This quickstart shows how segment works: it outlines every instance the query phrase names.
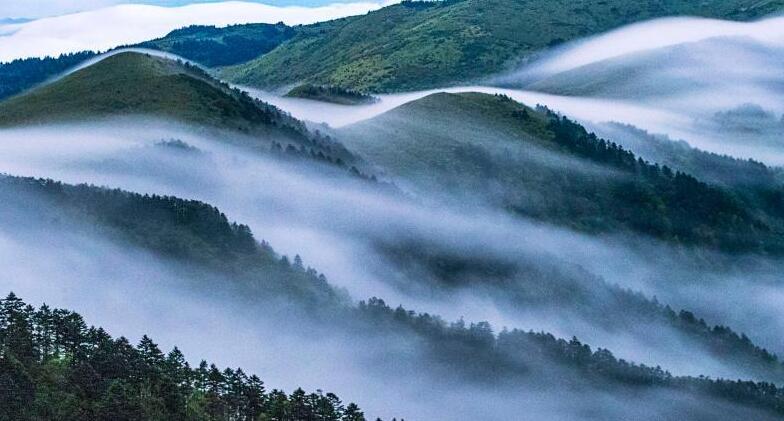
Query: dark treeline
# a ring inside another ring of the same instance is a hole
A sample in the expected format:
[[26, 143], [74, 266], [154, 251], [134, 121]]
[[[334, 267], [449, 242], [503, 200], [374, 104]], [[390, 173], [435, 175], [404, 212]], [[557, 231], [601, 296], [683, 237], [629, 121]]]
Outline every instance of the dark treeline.
[[674, 140], [665, 135], [653, 134], [631, 125], [619, 123], [608, 123], [599, 126], [599, 130], [603, 132], [605, 138], [611, 138], [632, 150], [638, 155], [644, 156], [646, 160], [656, 162], [695, 176], [710, 183], [717, 184], [729, 187], [741, 186], [748, 188], [781, 189], [784, 184], [781, 168], [770, 167], [761, 162], [751, 159], [741, 159], [726, 155], [696, 149], [683, 140]]
[[[782, 255], [784, 251], [784, 189], [772, 187], [760, 195], [741, 185], [733, 187], [708, 183], [691, 174], [645, 160], [616, 143], [598, 137], [579, 124], [543, 107], [531, 109], [506, 96], [475, 93], [448, 94], [436, 93], [341, 131], [346, 143], [368, 159], [386, 167], [395, 176], [404, 178], [428, 189], [448, 193], [448, 197], [459, 203], [472, 199], [485, 206], [490, 204], [528, 218], [593, 234], [643, 234], [632, 238], [651, 237], [694, 249], [698, 246], [731, 254], [748, 253]], [[361, 141], [368, 133], [390, 138], [384, 144], [367, 146]], [[427, 138], [427, 148], [416, 139]]]
[[303, 84], [291, 89], [285, 96], [303, 98], [346, 105], [372, 104], [378, 102], [378, 98], [362, 92], [331, 85], [321, 85]]
[[[581, 125], [544, 107], [534, 111], [521, 107], [514, 113], [530, 131], [546, 129], [548, 140], [563, 152], [621, 172], [621, 176], [600, 179], [584, 174], [542, 175], [545, 170], [534, 167], [522, 169], [534, 173], [527, 178], [536, 179], [548, 178], [551, 197], [559, 190], [573, 198], [547, 202], [538, 209], [527, 209], [525, 204], [510, 204], [512, 209], [525, 214], [569, 225], [587, 231], [610, 231], [624, 228], [669, 241], [687, 245], [704, 245], [727, 252], [755, 252], [777, 254], [784, 253], [784, 241], [781, 232], [784, 220], [784, 205], [776, 201], [775, 197], [784, 197], [784, 189], [769, 198], [769, 206], [761, 207], [757, 204], [741, 200], [743, 196], [728, 188], [706, 183], [689, 174], [646, 161], [614, 142], [603, 139], [588, 131]], [[590, 201], [575, 200], [582, 196]], [[502, 96], [502, 101], [513, 101]]]
[[124, 337], [114, 339], [101, 328], [88, 327], [80, 315], [66, 310], [49, 308], [46, 304], [35, 310], [12, 293], [0, 302], [0, 420], [190, 420], [365, 421], [364, 413], [354, 403], [344, 404], [334, 393], [308, 393], [299, 388], [289, 395], [279, 390], [267, 391], [262, 381], [255, 375], [246, 375], [242, 369], [220, 369], [203, 361], [195, 368], [191, 367], [177, 348], [165, 355], [147, 335], [135, 347]]
[[19, 59], [9, 62], [0, 64], [0, 100], [18, 94], [87, 60], [97, 55], [97, 53], [87, 51], [77, 53], [65, 54], [55, 57], [35, 58]]
[[[161, 256], [219, 273], [234, 279], [235, 283], [226, 287], [239, 287], [254, 293], [254, 297], [286, 297], [323, 309], [346, 302], [345, 293], [332, 287], [323, 274], [305, 266], [299, 257], [279, 256], [265, 241], [257, 242], [248, 226], [231, 222], [220, 210], [202, 202], [166, 196], [146, 195], [85, 185], [70, 185], [50, 180], [0, 176], [0, 200], [10, 205], [29, 196], [47, 204], [26, 215], [39, 223], [81, 221], [83, 228], [124, 241]], [[632, 328], [641, 324], [660, 323], [674, 327], [701, 343], [713, 354], [775, 379], [783, 377], [781, 364], [775, 356], [753, 344], [747, 337], [724, 326], [710, 326], [687, 312], [678, 314], [670, 308], [634, 292], [609, 285], [582, 270], [577, 277], [568, 269], [553, 265], [531, 264], [450, 253], [432, 244], [405, 242], [386, 246], [378, 251], [395, 259], [398, 266], [408, 268], [425, 266], [437, 281], [455, 287], [470, 287], [504, 291], [504, 301], [514, 306], [559, 306], [611, 329]], [[411, 272], [412, 277], [423, 280], [422, 287], [432, 284], [422, 273]], [[619, 313], [626, 314], [624, 318], [607, 316]]]
[[134, 46], [160, 50], [175, 54], [209, 67], [226, 66], [246, 62], [270, 51], [296, 34], [296, 28], [290, 27], [282, 23], [275, 24], [257, 24], [235, 25], [222, 28], [195, 25], [173, 31], [161, 38], [141, 43]]
[[499, 256], [485, 256], [466, 250], [452, 250], [435, 243], [414, 239], [407, 241], [399, 239], [389, 242], [378, 242], [376, 249], [407, 274], [409, 279], [418, 280], [414, 284], [398, 283], [397, 287], [413, 295], [427, 293], [436, 287], [444, 291], [457, 291], [464, 289], [491, 297], [499, 304], [514, 312], [520, 309], [547, 309], [558, 308], [561, 315], [573, 314], [609, 331], [641, 332], [640, 327], [646, 326], [650, 329], [670, 328], [679, 333], [709, 354], [733, 366], [741, 367], [761, 379], [778, 382], [784, 380], [784, 366], [777, 356], [766, 349], [756, 345], [745, 334], [736, 332], [726, 325], [711, 325], [688, 310], [676, 311], [669, 306], [638, 292], [612, 284], [574, 265], [568, 264], [555, 258], [548, 259], [521, 257], [512, 259]]
[[616, 143], [601, 139], [575, 122], [546, 110], [550, 119], [549, 127], [554, 134], [553, 141], [576, 155], [635, 174], [634, 179], [620, 183], [619, 190], [614, 196], [633, 206], [625, 209], [621, 206], [607, 207], [617, 219], [644, 233], [689, 244], [709, 244], [726, 251], [745, 251], [752, 250], [777, 253], [784, 252], [784, 244], [777, 229], [756, 216], [751, 209], [729, 190], [705, 183], [688, 174], [645, 161]]
[[50, 180], [4, 176], [0, 176], [0, 201], [9, 208], [18, 203], [32, 225], [69, 224], [75, 228], [108, 236], [181, 263], [236, 280], [233, 286], [252, 291], [260, 296], [282, 296], [317, 305], [345, 300], [344, 293], [329, 286], [324, 276], [313, 269], [304, 267], [298, 256], [292, 262], [287, 256], [279, 256], [265, 241], [257, 242], [247, 225], [232, 223], [216, 207], [194, 200], [186, 200], [168, 196], [147, 195], [86, 185], [70, 185]]
[[432, 358], [452, 375], [458, 372], [468, 376], [490, 382], [522, 376], [535, 379], [543, 385], [549, 380], [557, 382], [559, 386], [589, 384], [591, 388], [620, 387], [627, 391], [642, 387], [648, 390], [667, 389], [681, 393], [692, 394], [697, 398], [711, 396], [735, 403], [768, 410], [784, 415], [784, 390], [772, 383], [682, 376], [674, 376], [661, 368], [632, 363], [615, 357], [609, 350], [599, 348], [595, 350], [575, 338], [568, 340], [560, 339], [548, 333], [505, 329], [495, 335], [487, 322], [467, 324], [462, 321], [447, 323], [437, 316], [425, 313], [419, 314], [400, 307], [393, 309], [382, 300], [374, 298], [360, 304], [357, 311], [377, 329], [403, 329], [425, 338]]
[[[70, 186], [46, 180], [6, 177], [0, 187], [3, 203], [13, 206], [14, 201], [28, 202], [33, 212], [25, 213], [26, 225], [75, 219], [160, 254], [181, 260], [223, 270], [230, 274], [233, 283], [246, 284], [241, 293], [258, 305], [263, 305], [265, 297], [297, 298], [296, 302], [315, 303], [318, 311], [309, 313], [340, 332], [357, 326], [365, 337], [389, 333], [398, 340], [412, 334], [422, 339], [419, 346], [432, 360], [417, 362], [419, 369], [445, 367], [450, 374], [482, 381], [525, 381], [537, 378], [551, 378], [558, 382], [563, 376], [543, 377], [560, 368], [569, 370], [569, 381], [603, 387], [630, 386], [667, 388], [720, 397], [739, 403], [781, 411], [782, 392], [770, 384], [762, 383], [673, 377], [661, 369], [637, 365], [617, 359], [605, 350], [594, 351], [577, 340], [565, 341], [548, 334], [513, 330], [494, 335], [489, 324], [479, 323], [468, 326], [462, 323], [447, 324], [436, 316], [416, 314], [400, 308], [393, 310], [377, 299], [355, 306], [349, 305], [315, 270], [305, 267], [298, 257], [292, 261], [278, 256], [265, 243], [257, 244], [247, 227], [231, 223], [214, 207], [198, 202], [160, 196], [149, 196], [87, 186]], [[131, 387], [122, 384], [106, 390], [119, 408], [125, 408], [123, 398], [114, 398], [114, 394], [140, 396]], [[25, 197], [35, 193], [51, 201], [51, 206], [44, 206]], [[35, 383], [35, 374], [23, 375], [19, 364], [9, 363], [16, 374]], [[9, 337], [29, 339], [28, 331], [36, 332], [41, 329], [33, 326]], [[40, 354], [22, 349], [14, 352], [16, 360]], [[225, 291], [232, 286], [209, 283], [198, 286]], [[685, 313], [678, 316], [691, 325], [704, 323]], [[142, 397], [157, 402], [156, 395], [145, 388]], [[42, 213], [39, 222], [29, 220], [36, 212]], [[106, 346], [115, 346], [117, 342], [105, 339]], [[286, 398], [297, 401], [300, 392]], [[731, 331], [716, 332], [736, 336]], [[67, 379], [79, 378], [83, 371]], [[16, 387], [20, 384], [16, 379], [10, 383]], [[113, 356], [121, 351], [111, 348]], [[140, 346], [142, 353], [150, 345]], [[229, 377], [231, 372], [217, 372]], [[62, 364], [62, 358], [51, 361]], [[67, 341], [58, 347], [67, 347]], [[75, 330], [67, 327], [63, 332]]]
[[[180, 351], [176, 349], [166, 354], [146, 335], [135, 347], [125, 338], [114, 339], [101, 328], [89, 327], [78, 314], [45, 306], [35, 309], [11, 293], [0, 304], [0, 416], [2, 420], [67, 419], [126, 420], [158, 419], [322, 421], [364, 420], [363, 412], [354, 404], [344, 405], [336, 395], [320, 392], [308, 394], [299, 389], [289, 395], [277, 390], [267, 391], [258, 376], [247, 375], [240, 369], [220, 369], [205, 362], [192, 369]], [[446, 368], [489, 382], [522, 377], [555, 380], [563, 386], [589, 384], [593, 387], [663, 389], [692, 394], [697, 398], [709, 396], [784, 414], [784, 391], [772, 384], [747, 381], [673, 376], [660, 368], [636, 364], [615, 358], [611, 352], [600, 348], [595, 351], [575, 338], [569, 340], [559, 339], [548, 333], [505, 329], [496, 335], [488, 323], [445, 322], [436, 316], [391, 308], [378, 298], [361, 303], [354, 311], [376, 330], [406, 331], [425, 338], [431, 356]]]

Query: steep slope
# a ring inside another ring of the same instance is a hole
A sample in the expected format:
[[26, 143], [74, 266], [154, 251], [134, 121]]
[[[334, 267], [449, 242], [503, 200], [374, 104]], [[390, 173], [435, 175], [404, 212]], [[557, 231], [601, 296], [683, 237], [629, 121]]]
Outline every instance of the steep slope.
[[[682, 244], [704, 245], [726, 251], [749, 251], [781, 253], [784, 249], [779, 233], [784, 222], [782, 206], [771, 203], [762, 208], [740, 200], [733, 190], [707, 184], [687, 174], [644, 161], [616, 144], [596, 137], [577, 124], [543, 109], [533, 110], [504, 97], [473, 93], [461, 94], [441, 93], [407, 104], [378, 117], [343, 129], [339, 135], [348, 146], [403, 180], [448, 190], [460, 197], [473, 197], [494, 202], [498, 205], [529, 217], [590, 232], [615, 232], [627, 230]], [[383, 141], [366, 142], [370, 135]]]
[[405, 2], [360, 16], [302, 27], [296, 36], [269, 53], [251, 62], [228, 68], [222, 72], [223, 77], [238, 83], [269, 89], [300, 83], [322, 84], [373, 92], [402, 91], [443, 86], [448, 84], [472, 81], [499, 71], [553, 45], [647, 19], [675, 15], [700, 16], [731, 19], [750, 19], [780, 10], [784, 2], [745, 0], [692, 2], [681, 0], [628, 2], [623, 0], [557, 0], [451, 0], [436, 2]]
[[134, 52], [120, 52], [54, 82], [0, 103], [0, 127], [92, 120], [113, 117], [144, 117], [190, 124], [199, 127], [235, 133], [235, 136], [223, 136], [224, 140], [269, 151], [271, 147], [287, 148], [299, 154], [312, 155], [320, 153], [332, 162], [351, 163], [355, 159], [345, 148], [330, 139], [309, 131], [304, 124], [271, 105], [256, 100], [211, 78], [199, 68], [167, 59]]

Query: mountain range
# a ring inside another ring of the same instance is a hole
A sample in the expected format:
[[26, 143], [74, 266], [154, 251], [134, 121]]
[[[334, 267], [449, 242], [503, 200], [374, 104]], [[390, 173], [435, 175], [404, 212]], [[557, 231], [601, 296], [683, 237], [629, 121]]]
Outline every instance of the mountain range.
[[[158, 333], [181, 329], [196, 333], [187, 354], [203, 354], [223, 366], [240, 361], [244, 369], [224, 369], [186, 359], [177, 347], [167, 355], [146, 335], [136, 347], [84, 322], [97, 313], [87, 297], [70, 303], [80, 312], [29, 306], [13, 293], [0, 302], [0, 381], [1, 419], [267, 419], [358, 421], [368, 419], [511, 419], [529, 404], [533, 419], [778, 419], [784, 412], [784, 374], [776, 309], [784, 241], [784, 187], [779, 166], [704, 150], [669, 133], [656, 134], [625, 122], [579, 119], [542, 104], [523, 103], [499, 92], [444, 92], [436, 88], [486, 82], [579, 40], [627, 25], [672, 15], [748, 21], [782, 10], [783, 1], [599, 1], [447, 0], [433, 2], [405, 1], [362, 15], [308, 25], [262, 24], [184, 27], [161, 38], [99, 54], [90, 52], [0, 64], [0, 259], [0, 263], [40, 249], [41, 265], [8, 265], [19, 296], [61, 297], [49, 287], [67, 278], [104, 300], [128, 301], [134, 287], [151, 301], [133, 303], [140, 315], [156, 302], [166, 302]], [[694, 48], [722, 48], [721, 39], [613, 58], [545, 77], [523, 86], [542, 94], [645, 102], [672, 94], [689, 95], [668, 60], [693, 68], [704, 62]], [[758, 105], [745, 104], [703, 122], [759, 140], [781, 129], [777, 115]], [[285, 109], [254, 97], [260, 92], [285, 104], [305, 104], [323, 113], [356, 113], [358, 122], [336, 127], [296, 118]], [[294, 391], [267, 390], [259, 378], [242, 370], [262, 373]], [[321, 386], [359, 401], [347, 406]], [[721, 84], [706, 84], [701, 88], [721, 95]], [[136, 268], [130, 275], [103, 260]], [[733, 49], [759, 52], [735, 39]], [[106, 316], [114, 330], [125, 322]]]

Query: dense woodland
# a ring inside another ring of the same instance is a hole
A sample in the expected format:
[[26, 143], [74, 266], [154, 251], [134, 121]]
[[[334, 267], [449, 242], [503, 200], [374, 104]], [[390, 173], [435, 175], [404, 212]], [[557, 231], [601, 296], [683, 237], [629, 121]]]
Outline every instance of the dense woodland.
[[371, 104], [377, 102], [378, 98], [361, 92], [329, 85], [318, 85], [304, 84], [296, 87], [289, 91], [286, 96], [320, 101], [345, 105], [352, 105]]
[[177, 347], [165, 354], [145, 335], [135, 347], [124, 336], [114, 340], [104, 329], [88, 326], [79, 314], [43, 305], [37, 309], [25, 303], [12, 293], [0, 302], [0, 420], [14, 421], [31, 420], [190, 420], [365, 421], [364, 413], [354, 403], [344, 404], [335, 394], [322, 392], [308, 393], [299, 388], [288, 395], [279, 389], [267, 390], [263, 382], [255, 375], [248, 375], [241, 369], [221, 369], [204, 361], [192, 368]]
[[[212, 71], [233, 82], [278, 89], [296, 86], [287, 96], [351, 105], [376, 102], [370, 92], [410, 90], [478, 80], [561, 43], [629, 23], [672, 14], [747, 20], [781, 8], [784, 1], [728, 0], [684, 1], [448, 0], [435, 2], [407, 1], [363, 15], [309, 25], [257, 24], [225, 27], [191, 26], [136, 46], [175, 53], [201, 66], [134, 53], [121, 53], [28, 94], [17, 95], [96, 55], [89, 52], [0, 64], [0, 109], [0, 125], [9, 126], [140, 115], [202, 126], [235, 145], [246, 146], [284, 161], [323, 163], [384, 189], [360, 156], [370, 158], [396, 180], [437, 197], [439, 205], [479, 206], [582, 232], [645, 242], [655, 239], [713, 265], [713, 253], [729, 259], [744, 255], [780, 258], [784, 253], [784, 190], [779, 169], [695, 150], [664, 140], [642, 153], [620, 141], [611, 141], [544, 107], [529, 108], [502, 95], [439, 94], [410, 103], [372, 120], [361, 130], [312, 130], [306, 123], [213, 77]], [[552, 256], [486, 252], [480, 241], [462, 248], [413, 232], [370, 239], [370, 247], [401, 273], [389, 273], [389, 285], [411, 295], [470, 291], [491, 301], [500, 312], [544, 309], [635, 341], [640, 334], [673, 335], [683, 349], [711, 359], [750, 380], [682, 376], [616, 357], [611, 351], [539, 331], [505, 328], [499, 331], [486, 322], [445, 321], [439, 316], [390, 306], [379, 297], [357, 302], [299, 257], [280, 256], [245, 225], [233, 222], [217, 208], [199, 201], [41, 179], [0, 175], [0, 225], [9, 230], [74, 233], [152, 256], [178, 274], [189, 291], [229, 296], [237, 307], [302, 323], [305, 334], [324, 332], [382, 348], [388, 368], [487, 390], [533, 384], [540, 390], [597, 392], [623, 399], [659, 391], [707, 406], [718, 402], [784, 417], [784, 365], [779, 357], [728, 326], [711, 324], [689, 310], [678, 310], [638, 292], [615, 285]], [[87, 324], [79, 314], [43, 305], [36, 310], [12, 293], [0, 301], [0, 420], [162, 420], [365, 421], [363, 410], [331, 393], [270, 390], [257, 376], [203, 362], [192, 366], [177, 348], [165, 354], [147, 335], [137, 344]], [[752, 107], [716, 114], [712, 124], [753, 134], [762, 125], [779, 134], [783, 127], [778, 117]], [[185, 142], [171, 139], [154, 146], [196, 154], [202, 153]], [[648, 142], [650, 135], [630, 127], [618, 127]], [[348, 149], [337, 141], [342, 135], [355, 136]]]
[[667, 331], [671, 329], [677, 332], [710, 355], [755, 374], [755, 378], [778, 382], [784, 381], [784, 366], [775, 354], [754, 344], [746, 334], [735, 332], [729, 326], [718, 325], [712, 326], [688, 310], [676, 311], [669, 306], [635, 291], [610, 284], [595, 275], [560, 261], [554, 256], [548, 259], [520, 257], [513, 260], [500, 257], [485, 256], [465, 250], [455, 250], [422, 240], [379, 243], [377, 249], [412, 279], [417, 280], [412, 284], [399, 283], [395, 286], [413, 295], [432, 293], [434, 288], [447, 293], [462, 291], [480, 292], [487, 297], [492, 297], [495, 304], [513, 313], [522, 309], [538, 309], [558, 308], [560, 314], [567, 318], [571, 314], [604, 329], [645, 335], [647, 330]]
[[[662, 238], [670, 239], [689, 244], [709, 244], [726, 251], [744, 251], [751, 250], [778, 253], [784, 252], [784, 245], [775, 229], [760, 219], [731, 192], [716, 186], [709, 185], [688, 174], [647, 162], [615, 143], [601, 139], [578, 124], [566, 118], [547, 111], [549, 120], [548, 127], [554, 135], [552, 140], [572, 154], [633, 174], [635, 178], [618, 182], [610, 194], [615, 206], [608, 206], [603, 209], [611, 217], [640, 232]], [[778, 218], [784, 215], [784, 208], [771, 215]]]
[[196, 62], [207, 67], [227, 66], [248, 61], [263, 55], [276, 47], [281, 43], [295, 35], [297, 29], [281, 23], [276, 24], [260, 24], [232, 25], [222, 28], [217, 28], [213, 26], [191, 26], [176, 30], [159, 39], [148, 41], [135, 45], [135, 47], [149, 48], [168, 52]]
[[[590, 128], [604, 138], [613, 140], [647, 161], [655, 162], [694, 176], [709, 183], [729, 187], [742, 187], [749, 190], [768, 191], [784, 188], [784, 178], [781, 168], [771, 167], [752, 159], [740, 159], [730, 156], [701, 150], [694, 148], [684, 141], [671, 139], [664, 135], [654, 134], [627, 124], [617, 123], [606, 123]], [[736, 189], [739, 193], [744, 190]]]
[[[344, 405], [334, 394], [306, 393], [299, 389], [289, 395], [277, 390], [267, 392], [259, 377], [246, 375], [241, 369], [220, 369], [203, 361], [197, 368], [191, 368], [177, 348], [165, 355], [150, 338], [144, 336], [135, 348], [126, 338], [113, 339], [100, 328], [88, 327], [79, 314], [44, 306], [35, 310], [10, 293], [0, 304], [0, 395], [4, 404], [0, 409], [0, 419], [106, 419], [291, 420], [363, 420], [364, 416], [355, 404]], [[449, 324], [434, 316], [388, 307], [382, 300], [372, 299], [357, 306], [357, 315], [376, 329], [405, 331], [426, 338], [432, 347], [429, 353], [435, 362], [453, 370], [457, 361], [462, 361], [459, 371], [465, 376], [499, 380], [524, 376], [547, 376], [554, 363], [580, 373], [576, 378], [560, 380], [577, 385], [584, 381], [603, 383], [608, 387], [666, 388], [699, 396], [704, 395], [784, 413], [784, 391], [769, 383], [673, 376], [660, 368], [634, 364], [615, 358], [609, 350], [593, 349], [574, 338], [567, 341], [545, 333], [505, 330], [495, 335], [487, 323], [467, 324], [461, 321]]]
[[[324, 278], [311, 269], [306, 269], [299, 257], [292, 261], [279, 257], [264, 243], [256, 244], [247, 227], [231, 223], [215, 208], [202, 203], [167, 197], [142, 195], [87, 186], [70, 186], [47, 180], [4, 177], [0, 193], [15, 195], [4, 199], [4, 203], [13, 204], [15, 200], [34, 205], [31, 194], [49, 201], [49, 206], [34, 206], [45, 216], [44, 220], [62, 220], [67, 217], [84, 221], [86, 225], [163, 255], [239, 274], [236, 279], [255, 279], [254, 297], [284, 293], [289, 297], [305, 297], [304, 302], [319, 303], [321, 313], [336, 328], [361, 329], [355, 333], [369, 336], [390, 333], [399, 338], [400, 334], [415, 335], [423, 340], [423, 351], [435, 364], [434, 369], [447, 368], [451, 374], [474, 380], [492, 378], [498, 380], [523, 380], [548, 374], [548, 368], [554, 360], [580, 372], [573, 380], [579, 384], [587, 379], [612, 387], [623, 385], [672, 388], [699, 395], [705, 394], [776, 411], [781, 410], [782, 392], [770, 383], [700, 379], [674, 377], [660, 369], [640, 366], [617, 359], [605, 350], [593, 351], [577, 340], [565, 341], [548, 334], [510, 330], [494, 335], [489, 324], [446, 323], [437, 317], [388, 307], [382, 300], [374, 299], [355, 307], [335, 303], [334, 294]], [[710, 328], [686, 311], [677, 315], [668, 309], [674, 322], [700, 331], [720, 347], [742, 346], [775, 364], [776, 357], [756, 347], [745, 337], [722, 327]], [[123, 395], [138, 396], [130, 384], [105, 389], [111, 398], [101, 394], [90, 395], [103, 402], [90, 410], [100, 411], [106, 400], [112, 401], [111, 411], [140, 410], [132, 404], [125, 405]], [[144, 395], [158, 411], [170, 411], [156, 391]], [[278, 394], [271, 401], [319, 400], [315, 397], [306, 398], [298, 391], [288, 397]], [[139, 349], [143, 356], [152, 345], [144, 340]], [[28, 372], [27, 378], [34, 384], [43, 380]], [[12, 364], [14, 376], [23, 372], [18, 364]], [[50, 374], [49, 365], [39, 361], [43, 371]], [[263, 272], [244, 273], [246, 266]], [[231, 371], [223, 371], [224, 378], [231, 378]], [[43, 407], [56, 408], [60, 405], [46, 403]], [[206, 368], [214, 376], [222, 372]], [[116, 342], [105, 339], [106, 347]], [[31, 410], [36, 406], [17, 405]], [[58, 213], [46, 215], [48, 208]], [[76, 382], [79, 376], [68, 376]], [[42, 330], [33, 326], [30, 331]], [[36, 351], [26, 355], [39, 355]]]
[[[86, 185], [70, 185], [43, 179], [1, 177], [0, 182], [0, 198], [10, 208], [21, 202], [35, 208], [19, 207], [26, 220], [13, 223], [46, 227], [50, 224], [71, 224], [78, 220], [77, 229], [108, 236], [163, 257], [204, 270], [208, 274], [194, 275], [194, 287], [199, 288], [215, 279], [224, 279], [225, 287], [258, 300], [283, 298], [321, 312], [341, 314], [348, 301], [344, 292], [331, 286], [325, 277], [314, 269], [306, 267], [297, 255], [292, 259], [279, 255], [264, 241], [258, 242], [247, 226], [230, 222], [226, 216], [213, 206], [201, 202], [157, 195], [144, 195]], [[586, 272], [574, 275], [574, 269], [561, 269], [557, 261], [548, 266], [542, 262], [508, 261], [448, 252], [432, 244], [412, 242], [384, 244], [381, 252], [396, 260], [399, 267], [427, 267], [429, 274], [411, 272], [412, 277], [421, 281], [418, 287], [427, 288], [434, 281], [451, 288], [477, 288], [493, 293], [503, 291], [503, 302], [513, 306], [559, 306], [608, 328], [633, 328], [641, 324], [670, 326], [688, 335], [713, 355], [761, 374], [759, 378], [784, 379], [782, 366], [776, 356], [753, 344], [747, 337], [724, 326], [709, 326], [686, 311], [677, 313], [669, 307], [650, 300], [639, 294], [610, 285]], [[618, 312], [626, 314], [625, 318], [607, 317]]]
[[[660, 368], [636, 364], [617, 358], [608, 350], [599, 348], [595, 350], [575, 338], [569, 340], [559, 339], [548, 333], [505, 329], [495, 335], [490, 325], [484, 322], [467, 324], [462, 321], [447, 323], [437, 316], [425, 313], [419, 314], [400, 307], [393, 309], [379, 298], [360, 303], [357, 311], [378, 329], [401, 328], [427, 339], [433, 360], [454, 376], [456, 371], [466, 376], [497, 381], [523, 376], [533, 377], [543, 384], [554, 377], [561, 388], [570, 385], [590, 384], [596, 386], [634, 388], [667, 388], [699, 397], [711, 396], [742, 404], [748, 404], [784, 415], [784, 390], [771, 383], [736, 380], [714, 379], [706, 377], [677, 377]], [[575, 370], [570, 377], [559, 372], [560, 367]]]
[[[448, 192], [459, 201], [472, 198], [484, 203], [490, 202], [526, 217], [591, 233], [632, 232], [686, 246], [703, 246], [729, 253], [784, 254], [784, 188], [769, 183], [765, 188], [710, 184], [688, 173], [644, 160], [615, 142], [598, 137], [579, 124], [545, 108], [531, 109], [505, 96], [474, 93], [449, 94], [438, 93], [407, 104], [380, 116], [339, 131], [340, 138], [348, 147], [397, 176], [438, 191]], [[371, 132], [388, 141], [375, 143], [361, 141]]]

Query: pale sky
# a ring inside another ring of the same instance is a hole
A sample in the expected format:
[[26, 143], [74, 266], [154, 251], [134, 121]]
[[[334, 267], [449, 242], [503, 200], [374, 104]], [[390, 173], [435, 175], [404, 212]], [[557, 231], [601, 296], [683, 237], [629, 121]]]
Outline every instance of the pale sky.
[[[122, 4], [142, 4], [164, 6], [182, 6], [188, 4], [218, 2], [222, 0], [0, 0], [0, 19], [9, 18], [36, 18], [60, 15], [85, 11]], [[306, 6], [321, 6], [338, 2], [351, 2], [360, 0], [246, 0], [248, 1], [277, 6], [287, 6], [291, 5]]]

